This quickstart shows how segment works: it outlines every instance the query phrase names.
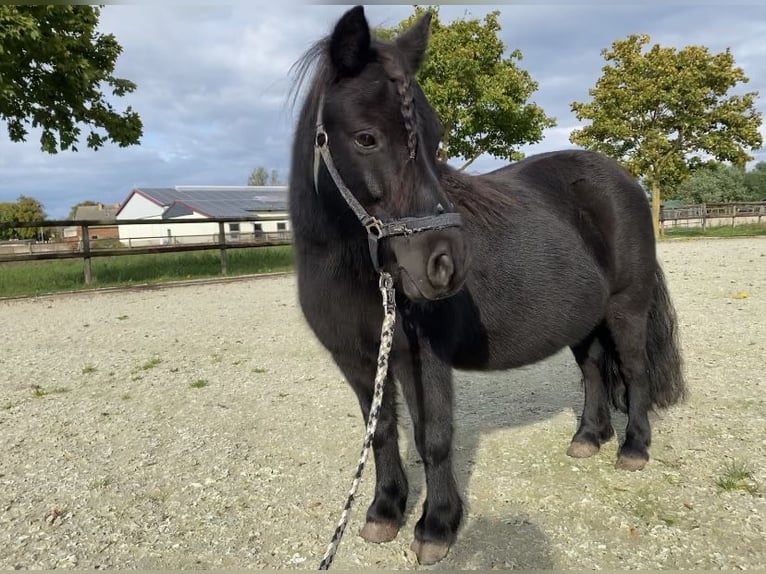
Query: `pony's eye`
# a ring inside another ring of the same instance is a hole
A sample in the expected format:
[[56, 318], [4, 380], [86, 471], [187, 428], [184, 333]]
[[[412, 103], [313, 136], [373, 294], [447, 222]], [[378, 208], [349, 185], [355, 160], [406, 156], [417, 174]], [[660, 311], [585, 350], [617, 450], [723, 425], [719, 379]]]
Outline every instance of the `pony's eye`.
[[376, 141], [375, 137], [371, 134], [367, 132], [363, 132], [356, 135], [355, 140], [356, 144], [363, 148], [371, 148], [376, 145]]

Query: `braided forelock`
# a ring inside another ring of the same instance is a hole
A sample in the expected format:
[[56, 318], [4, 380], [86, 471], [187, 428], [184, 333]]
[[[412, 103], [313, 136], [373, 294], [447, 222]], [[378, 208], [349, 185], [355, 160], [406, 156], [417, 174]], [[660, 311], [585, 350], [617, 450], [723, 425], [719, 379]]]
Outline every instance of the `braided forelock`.
[[379, 60], [385, 72], [395, 83], [400, 100], [400, 107], [407, 136], [407, 145], [410, 159], [414, 159], [417, 151], [417, 126], [413, 92], [410, 75], [399, 51], [392, 47], [388, 47], [379, 51]]

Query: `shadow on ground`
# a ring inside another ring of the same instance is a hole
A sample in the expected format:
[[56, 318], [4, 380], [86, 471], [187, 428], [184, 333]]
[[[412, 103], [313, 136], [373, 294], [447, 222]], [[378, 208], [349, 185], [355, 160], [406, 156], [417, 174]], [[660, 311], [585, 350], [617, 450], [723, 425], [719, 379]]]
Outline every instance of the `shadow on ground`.
[[[471, 490], [471, 476], [482, 437], [496, 431], [531, 425], [546, 421], [563, 413], [572, 416], [572, 434], [576, 428], [583, 400], [579, 369], [566, 351], [538, 364], [500, 373], [455, 373], [455, 422], [454, 467], [462, 498], [466, 501]], [[505, 518], [476, 516], [466, 518], [457, 541], [446, 558], [434, 568], [554, 568], [554, 563], [548, 539], [539, 527], [523, 515], [510, 515]], [[406, 408], [400, 405], [402, 432], [408, 439], [403, 456], [410, 483], [407, 521], [412, 527], [420, 515], [425, 486], [423, 468], [412, 439], [412, 431]], [[498, 472], [511, 462], [503, 460], [494, 460], [489, 464], [496, 465]], [[563, 453], [568, 446], [568, 438], [559, 445]]]
[[452, 569], [456, 568], [467, 569], [551, 569], [555, 567], [549, 541], [540, 528], [524, 516], [512, 516], [502, 520], [495, 520], [480, 517], [472, 521], [461, 531], [459, 540], [453, 547], [446, 559], [433, 568], [437, 569]]

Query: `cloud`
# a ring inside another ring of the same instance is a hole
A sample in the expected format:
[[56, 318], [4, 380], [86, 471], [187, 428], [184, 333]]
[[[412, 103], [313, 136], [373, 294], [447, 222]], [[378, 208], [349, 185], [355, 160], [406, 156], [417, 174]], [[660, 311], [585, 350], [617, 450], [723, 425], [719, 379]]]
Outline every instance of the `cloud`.
[[[244, 185], [251, 170], [259, 164], [287, 176], [296, 110], [291, 109], [287, 98], [292, 81], [290, 67], [312, 43], [331, 30], [334, 23], [348, 6], [274, 4], [240, 4], [216, 6], [155, 3], [105, 6], [102, 11], [100, 29], [113, 34], [124, 48], [115, 73], [138, 83], [137, 91], [113, 102], [119, 110], [130, 104], [143, 118], [145, 135], [141, 146], [122, 149], [109, 145], [96, 152], [82, 148], [78, 153], [43, 154], [39, 149], [39, 134], [32, 132], [26, 143], [9, 143], [4, 126], [0, 126], [0, 201], [13, 200], [21, 193], [40, 199], [51, 217], [64, 217], [72, 205], [87, 198], [112, 203], [124, 200], [132, 187], [195, 184]], [[525, 154], [569, 147], [568, 135], [578, 124], [570, 110], [571, 101], [586, 99], [604, 64], [599, 51], [629, 33], [649, 33], [653, 41], [681, 46], [695, 42], [719, 51], [729, 47], [752, 81], [745, 87], [766, 94], [766, 77], [762, 64], [766, 59], [766, 8], [757, 5], [722, 11], [721, 6], [623, 4], [607, 5], [561, 2], [554, 4], [520, 4], [508, 6], [441, 6], [441, 18], [448, 20], [468, 14], [479, 18], [494, 8], [501, 11], [502, 38], [508, 49], [520, 48], [524, 57], [520, 63], [540, 85], [531, 98], [557, 119], [558, 126], [546, 131], [544, 142], [524, 147]], [[411, 13], [410, 6], [378, 5], [365, 8], [371, 24], [392, 26]], [[502, 164], [498, 160], [482, 157], [471, 166], [471, 170], [489, 170]], [[766, 113], [762, 98], [758, 107]]]

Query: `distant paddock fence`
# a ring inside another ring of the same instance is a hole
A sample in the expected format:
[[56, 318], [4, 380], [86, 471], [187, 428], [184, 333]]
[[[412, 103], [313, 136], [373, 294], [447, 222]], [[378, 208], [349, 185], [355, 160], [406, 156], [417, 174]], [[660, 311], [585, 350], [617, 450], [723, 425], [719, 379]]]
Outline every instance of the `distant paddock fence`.
[[[92, 284], [91, 258], [208, 250], [219, 250], [222, 275], [228, 275], [228, 249], [291, 245], [293, 236], [290, 230], [241, 232], [232, 230], [226, 231], [226, 224], [239, 224], [243, 222], [263, 223], [263, 218], [212, 218], [207, 219], [175, 219], [171, 221], [139, 219], [110, 221], [96, 220], [81, 221], [59, 220], [31, 222], [0, 222], [0, 230], [15, 229], [36, 229], [39, 238], [47, 234], [42, 231], [48, 229], [69, 230], [70, 236], [62, 232], [62, 238], [57, 241], [23, 240], [0, 241], [0, 263], [40, 260], [69, 259], [83, 259], [85, 284]], [[766, 202], [735, 202], [731, 203], [713, 203], [662, 208], [660, 217], [663, 230], [680, 226], [702, 228], [750, 223], [757, 224], [766, 223]], [[161, 224], [165, 223], [180, 224], [217, 224], [218, 232], [203, 234], [178, 234], [174, 236], [153, 236], [120, 238], [116, 228], [123, 226]], [[71, 235], [73, 228], [78, 228], [76, 235]]]
[[[91, 284], [93, 279], [91, 262], [93, 257], [108, 257], [208, 250], [218, 250], [220, 258], [222, 275], [228, 275], [228, 250], [233, 249], [291, 245], [293, 236], [290, 230], [243, 232], [226, 230], [226, 224], [238, 224], [244, 222], [261, 223], [263, 219], [235, 218], [211, 218], [206, 220], [192, 219], [175, 219], [170, 222], [143, 219], [110, 221], [95, 220], [81, 221], [57, 220], [30, 222], [0, 222], [0, 230], [13, 229], [36, 229], [41, 236], [44, 229], [66, 229], [79, 228], [77, 236], [65, 237], [56, 241], [41, 241], [28, 239], [5, 241], [0, 242], [0, 263], [41, 260], [83, 259], [85, 284]], [[100, 239], [93, 239], [102, 231], [112, 230], [118, 226], [157, 224], [158, 223], [187, 224], [218, 224], [218, 232], [210, 234], [121, 238], [116, 236]]]
[[734, 202], [730, 203], [707, 203], [677, 207], [666, 207], [661, 210], [661, 220], [663, 228], [671, 228], [680, 226], [705, 228], [724, 225], [733, 226], [743, 224], [757, 224], [766, 223], [766, 202]]

